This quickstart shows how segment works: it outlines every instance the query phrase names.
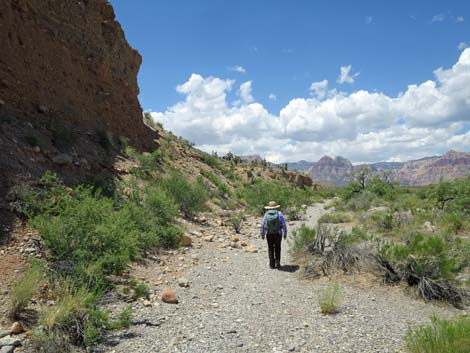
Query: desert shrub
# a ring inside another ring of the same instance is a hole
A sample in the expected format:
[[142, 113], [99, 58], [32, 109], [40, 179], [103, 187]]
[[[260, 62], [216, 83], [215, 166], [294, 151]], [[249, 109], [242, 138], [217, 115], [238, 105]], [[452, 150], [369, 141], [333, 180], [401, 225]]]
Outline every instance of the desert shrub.
[[97, 129], [95, 132], [99, 145], [106, 151], [110, 151], [113, 145], [113, 136], [111, 132], [103, 129]]
[[173, 197], [178, 204], [182, 212], [187, 215], [192, 215], [200, 211], [204, 208], [209, 196], [207, 190], [204, 185], [188, 181], [180, 172], [174, 171], [170, 176], [164, 179], [161, 183], [162, 187]]
[[221, 165], [221, 163], [220, 159], [216, 156], [210, 155], [206, 153], [202, 153], [201, 157], [201, 161], [209, 166], [213, 168], [219, 169]]
[[237, 233], [239, 233], [243, 226], [243, 215], [241, 214], [235, 214], [237, 215], [233, 215], [230, 220], [230, 223], [232, 227], [235, 231]]
[[456, 274], [462, 270], [464, 264], [459, 257], [455, 256], [451, 244], [443, 236], [426, 234], [418, 232], [412, 232], [404, 244], [400, 243], [385, 243], [379, 251], [378, 258], [380, 263], [384, 269], [386, 278], [393, 278], [395, 281], [404, 280], [411, 286], [415, 286], [419, 295], [426, 300], [437, 300], [446, 301], [456, 306], [460, 306], [466, 297], [466, 293], [453, 285], [453, 281]]
[[[164, 153], [160, 150], [156, 150], [151, 153], [135, 154], [135, 158], [139, 161], [140, 167], [138, 168], [133, 168], [132, 171], [133, 174], [142, 178], [147, 179], [155, 172], [158, 171], [159, 165], [164, 159]], [[133, 153], [130, 150], [129, 153]]]
[[127, 200], [124, 200], [120, 211], [123, 218], [127, 219], [136, 231], [137, 246], [141, 250], [145, 250], [150, 248], [159, 246], [170, 247], [177, 245], [181, 234], [181, 230], [172, 224], [178, 213], [179, 206], [171, 195], [164, 189], [158, 185], [149, 185], [141, 191], [139, 190]]
[[53, 211], [41, 214], [33, 218], [30, 222], [33, 228], [37, 229], [56, 263], [60, 264], [61, 268], [70, 275], [76, 276], [78, 280], [90, 281], [94, 282], [108, 274], [121, 272], [130, 260], [136, 257], [138, 249], [137, 244], [137, 230], [125, 215], [125, 210], [115, 210], [113, 200], [94, 194], [90, 188], [81, 186], [76, 188], [74, 197], [64, 197], [58, 201]]
[[374, 194], [366, 190], [362, 192], [354, 194], [354, 196], [349, 198], [347, 204], [346, 204], [348, 208], [354, 211], [366, 211], [372, 207], [378, 200], [377, 196]]
[[293, 205], [295, 206], [288, 207], [285, 212], [288, 219], [288, 220], [292, 221], [299, 220], [301, 219], [303, 214], [305, 214], [305, 209], [298, 205]]
[[337, 284], [333, 284], [326, 287], [319, 291], [318, 297], [320, 308], [320, 312], [324, 314], [332, 314], [338, 312], [341, 301], [341, 291], [342, 293], [341, 287]]
[[228, 195], [230, 194], [230, 190], [227, 184], [223, 182], [222, 181], [219, 177], [210, 171], [208, 170], [201, 170], [201, 174], [214, 184], [218, 189], [220, 195]]
[[463, 225], [463, 221], [461, 216], [457, 214], [449, 212], [444, 212], [441, 216], [439, 220], [439, 223], [442, 228], [450, 232], [456, 233], [457, 232], [462, 229]]
[[263, 181], [259, 180], [252, 184], [245, 185], [239, 196], [244, 199], [252, 210], [258, 213], [262, 213], [264, 210], [263, 208], [269, 201], [274, 200], [284, 209], [294, 205], [301, 205], [310, 203], [312, 195], [312, 191], [308, 189], [302, 189], [281, 181]]
[[311, 243], [315, 240], [316, 232], [314, 228], [307, 227], [304, 223], [299, 228], [294, 230], [291, 234], [290, 240], [292, 241], [291, 250], [294, 255], [298, 254], [302, 252], [306, 252]]
[[421, 326], [414, 329], [410, 329], [404, 339], [405, 347], [408, 353], [466, 353], [470, 352], [470, 318], [466, 317], [460, 317], [446, 320], [433, 317], [430, 324]]
[[130, 286], [133, 291], [132, 297], [135, 301], [139, 298], [146, 298], [150, 295], [150, 291], [148, 286], [144, 283], [139, 282], [135, 279], [134, 279], [130, 282]]
[[393, 229], [394, 223], [394, 217], [392, 213], [388, 212], [380, 211], [381, 212], [376, 212], [372, 214], [372, 219], [380, 230], [383, 231], [390, 231]]
[[357, 228], [353, 228], [353, 231], [349, 233], [326, 224], [320, 224], [317, 229], [313, 240], [308, 246], [308, 250], [312, 256], [312, 262], [307, 271], [309, 274], [316, 276], [321, 273], [327, 277], [337, 270], [341, 270], [346, 273], [359, 269], [359, 261], [365, 257], [358, 245], [364, 240], [364, 233]]
[[132, 316], [133, 314], [132, 309], [132, 305], [127, 305], [117, 316], [114, 320], [110, 320], [108, 324], [107, 323], [107, 328], [111, 329], [112, 330], [118, 330], [124, 328], [129, 328], [132, 322]]
[[215, 205], [219, 206], [220, 207], [222, 206], [222, 202], [219, 198], [215, 197], [211, 199], [211, 202]]
[[32, 263], [23, 275], [12, 287], [9, 294], [9, 317], [14, 319], [18, 318], [23, 311], [27, 306], [33, 297], [37, 292], [39, 283], [44, 277], [44, 273], [42, 267], [37, 263]]
[[346, 223], [351, 221], [351, 217], [347, 214], [339, 212], [334, 212], [332, 213], [327, 213], [321, 216], [318, 221], [318, 224], [327, 223], [331, 223], [335, 224]]
[[76, 288], [72, 281], [66, 280], [55, 284], [54, 291], [54, 304], [51, 306], [43, 306], [40, 311], [39, 316], [39, 324], [43, 330], [43, 335], [55, 337], [66, 337], [70, 339], [70, 343], [82, 343], [86, 338], [84, 335], [88, 319], [91, 311], [96, 300], [96, 296], [83, 287]]
[[229, 200], [224, 200], [222, 203], [222, 208], [225, 210], [235, 210], [238, 208], [238, 204], [236, 200], [234, 199], [227, 199]]
[[55, 353], [59, 352], [63, 353], [67, 353], [71, 352], [72, 348], [71, 344], [70, 339], [67, 334], [59, 331], [48, 331], [41, 327], [37, 327], [32, 330], [30, 336], [29, 345], [33, 352], [48, 353]]

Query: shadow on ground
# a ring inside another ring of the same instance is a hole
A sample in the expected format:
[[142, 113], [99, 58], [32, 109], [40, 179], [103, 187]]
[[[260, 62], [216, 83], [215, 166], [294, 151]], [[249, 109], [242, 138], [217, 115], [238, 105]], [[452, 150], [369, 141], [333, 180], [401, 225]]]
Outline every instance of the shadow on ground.
[[284, 265], [279, 268], [280, 271], [293, 273], [297, 271], [300, 267], [297, 265]]

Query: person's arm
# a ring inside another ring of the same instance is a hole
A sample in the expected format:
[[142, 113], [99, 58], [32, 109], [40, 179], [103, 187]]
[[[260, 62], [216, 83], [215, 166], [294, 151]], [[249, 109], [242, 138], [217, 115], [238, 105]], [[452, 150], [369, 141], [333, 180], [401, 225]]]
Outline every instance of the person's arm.
[[287, 225], [284, 217], [282, 213], [283, 212], [279, 212], [279, 216], [281, 223], [282, 230], [284, 239], [288, 238], [287, 237]]
[[266, 216], [264, 215], [262, 220], [260, 234], [261, 238], [264, 239], [266, 231]]

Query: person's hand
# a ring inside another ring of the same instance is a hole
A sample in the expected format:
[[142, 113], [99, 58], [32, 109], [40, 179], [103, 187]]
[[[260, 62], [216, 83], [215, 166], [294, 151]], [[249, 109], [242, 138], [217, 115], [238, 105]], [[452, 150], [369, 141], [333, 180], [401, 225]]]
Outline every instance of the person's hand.
[[287, 238], [286, 234], [285, 236], [284, 234], [284, 240], [288, 239]]
[[265, 238], [265, 236], [263, 235], [261, 235], [261, 239], [264, 240]]

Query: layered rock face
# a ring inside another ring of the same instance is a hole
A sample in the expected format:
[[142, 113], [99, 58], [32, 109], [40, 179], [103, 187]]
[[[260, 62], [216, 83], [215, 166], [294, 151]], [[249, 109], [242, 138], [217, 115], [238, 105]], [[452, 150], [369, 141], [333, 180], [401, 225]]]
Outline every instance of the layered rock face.
[[3, 113], [7, 112], [34, 124], [41, 120], [54, 118], [69, 123], [78, 129], [101, 130], [112, 132], [115, 136], [128, 138], [130, 143], [140, 149], [150, 149], [154, 147], [153, 141], [157, 136], [142, 123], [142, 110], [137, 98], [138, 93], [137, 74], [141, 61], [140, 54], [129, 46], [120, 25], [115, 19], [113, 8], [106, 0], [0, 0], [0, 107]]
[[427, 157], [422, 159], [409, 161], [403, 163], [397, 162], [383, 162], [371, 164], [364, 164], [353, 166], [350, 161], [341, 157], [332, 158], [325, 156], [315, 163], [307, 170], [307, 174], [316, 182], [332, 182], [337, 185], [345, 185], [351, 181], [355, 172], [364, 168], [369, 168], [372, 172], [379, 173], [388, 173], [393, 180], [399, 181], [401, 185], [417, 186], [418, 185], [425, 185], [438, 182], [441, 178], [445, 180], [452, 180], [458, 178], [462, 178], [470, 175], [470, 153], [450, 151], [442, 156]]
[[324, 156], [317, 162], [312, 165], [306, 172], [314, 181], [319, 182], [330, 182], [336, 185], [344, 185], [351, 181], [353, 176], [353, 167], [350, 161], [342, 157], [337, 157], [334, 159], [328, 156]]

